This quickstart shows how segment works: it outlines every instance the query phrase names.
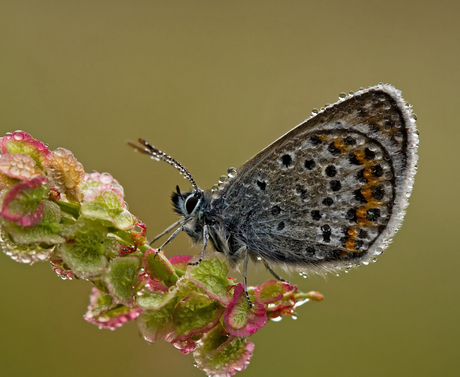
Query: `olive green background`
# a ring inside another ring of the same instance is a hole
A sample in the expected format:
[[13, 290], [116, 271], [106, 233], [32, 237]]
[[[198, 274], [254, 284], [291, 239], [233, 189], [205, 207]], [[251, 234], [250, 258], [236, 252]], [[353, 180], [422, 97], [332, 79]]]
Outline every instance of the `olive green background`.
[[[336, 101], [338, 94], [383, 82], [394, 84], [414, 107], [420, 132], [419, 169], [406, 218], [393, 243], [377, 263], [337, 277], [303, 279], [296, 275], [290, 277], [303, 290], [318, 290], [326, 296], [324, 302], [307, 304], [298, 309], [298, 318], [269, 324], [251, 338], [256, 347], [250, 366], [240, 376], [459, 376], [460, 327], [459, 270], [459, 115], [460, 2], [456, 1], [96, 1], [0, 1], [0, 134], [22, 128], [54, 149], [61, 146], [71, 150], [88, 171], [108, 171], [123, 184], [131, 211], [147, 223], [150, 238], [176, 220], [168, 199], [176, 184], [188, 186], [174, 169], [133, 152], [124, 141], [144, 137], [188, 166], [201, 188], [210, 188], [231, 165], [236, 167], [310, 115], [311, 110]], [[101, 330], [83, 321], [91, 285], [82, 281], [60, 281], [47, 264], [21, 265], [0, 254], [0, 375], [5, 376], [203, 376], [193, 365], [193, 360], [163, 341], [149, 346], [139, 337], [135, 321], [115, 331]], [[200, 252], [191, 246], [185, 234], [166, 249], [168, 255]], [[250, 284], [260, 283], [269, 277], [263, 269], [250, 268]]]

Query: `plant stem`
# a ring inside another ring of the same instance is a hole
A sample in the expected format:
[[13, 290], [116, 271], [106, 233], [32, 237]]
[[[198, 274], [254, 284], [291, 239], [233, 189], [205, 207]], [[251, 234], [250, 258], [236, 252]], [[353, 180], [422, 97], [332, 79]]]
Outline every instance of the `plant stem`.
[[80, 205], [66, 202], [59, 201], [55, 201], [63, 212], [68, 214], [72, 216], [76, 219], [78, 219], [79, 215], [80, 215], [79, 212]]

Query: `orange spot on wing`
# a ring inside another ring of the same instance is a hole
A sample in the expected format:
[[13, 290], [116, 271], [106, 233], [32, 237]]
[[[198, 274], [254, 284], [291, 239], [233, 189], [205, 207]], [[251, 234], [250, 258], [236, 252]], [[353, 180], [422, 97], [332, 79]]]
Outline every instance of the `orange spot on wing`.
[[347, 231], [348, 236], [349, 236], [347, 241], [345, 245], [345, 249], [349, 250], [347, 251], [343, 251], [340, 256], [344, 256], [348, 254], [348, 252], [354, 252], [356, 251], [355, 244], [355, 239], [359, 233], [356, 227], [350, 227]]
[[354, 227], [352, 227], [348, 229], [347, 234], [351, 237], [355, 238], [359, 233], [357, 229]]
[[348, 147], [344, 142], [342, 138], [338, 138], [334, 140], [334, 146], [341, 152], [342, 152], [348, 149]]
[[368, 208], [372, 208], [372, 206], [367, 205], [359, 208], [358, 208], [356, 212], [357, 220], [358, 225], [362, 226], [366, 226], [370, 227], [372, 226], [372, 222], [371, 221], [367, 219], [367, 212]]
[[354, 152], [357, 160], [362, 164], [366, 165], [367, 159], [366, 161], [365, 152], [362, 150], [358, 150]]
[[355, 248], [355, 239], [349, 239], [346, 243], [345, 248], [348, 250], [353, 251], [357, 250]]

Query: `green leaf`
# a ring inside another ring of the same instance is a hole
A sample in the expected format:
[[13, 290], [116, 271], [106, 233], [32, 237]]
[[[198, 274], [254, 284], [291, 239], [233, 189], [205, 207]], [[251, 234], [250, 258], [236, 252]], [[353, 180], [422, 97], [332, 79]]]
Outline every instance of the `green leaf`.
[[25, 132], [21, 131], [16, 131], [12, 133], [7, 133], [5, 136], [0, 138], [0, 146], [2, 154], [8, 153], [13, 154], [21, 153], [26, 154], [33, 158], [40, 169], [43, 169], [43, 165], [46, 158], [50, 152], [47, 146], [43, 143], [37, 140], [33, 139], [31, 135]]
[[229, 303], [230, 299], [228, 293], [231, 282], [227, 277], [228, 269], [225, 263], [221, 261], [218, 257], [213, 256], [205, 259], [199, 264], [195, 266], [189, 266], [186, 276], [189, 280], [193, 281], [196, 285], [204, 290], [209, 297], [219, 301], [225, 305]]
[[178, 278], [174, 268], [167, 258], [165, 257], [163, 253], [156, 253], [156, 251], [152, 249], [148, 249], [143, 256], [143, 265], [147, 273], [152, 280], [160, 281], [164, 282], [168, 286], [172, 286], [177, 282]]
[[193, 353], [198, 368], [206, 372], [208, 376], [232, 376], [238, 372], [245, 369], [249, 365], [249, 361], [252, 356], [254, 348], [254, 344], [246, 338], [242, 337], [229, 336], [221, 326], [217, 326], [204, 335], [195, 351]]
[[21, 182], [16, 185], [8, 192], [3, 200], [1, 211], [1, 217], [20, 226], [35, 226], [41, 221], [44, 215], [44, 208], [43, 201], [48, 197], [49, 189], [47, 178], [39, 176], [37, 176], [29, 180]]
[[136, 222], [134, 217], [125, 207], [122, 194], [114, 188], [95, 187], [85, 194], [84, 202], [80, 209], [81, 214], [89, 218], [96, 220], [100, 220], [105, 227], [113, 226], [121, 230], [130, 230]]
[[223, 318], [224, 323], [227, 330], [230, 334], [238, 336], [248, 336], [256, 332], [261, 328], [266, 325], [267, 321], [266, 310], [264, 305], [256, 300], [252, 307], [250, 307], [244, 290], [243, 284], [240, 283], [235, 287], [232, 299], [230, 303], [225, 310]]
[[146, 341], [153, 342], [159, 340], [165, 340], [169, 341], [169, 336], [174, 330], [174, 326], [172, 322], [172, 312], [165, 307], [163, 307], [157, 310], [145, 310], [139, 317], [138, 323], [140, 331]]
[[58, 250], [64, 260], [76, 275], [82, 278], [88, 278], [100, 275], [104, 272], [107, 266], [107, 254], [112, 255], [116, 246], [112, 239], [107, 238], [107, 229], [96, 222], [80, 217], [74, 225], [64, 227], [63, 231], [63, 235], [66, 239], [66, 243], [59, 245]]
[[115, 303], [124, 305], [130, 307], [132, 307], [135, 301], [135, 287], [139, 280], [139, 272], [141, 265], [139, 258], [136, 256], [128, 256], [124, 257], [118, 257], [113, 259], [110, 263], [104, 279]]
[[[218, 303], [199, 293], [193, 292], [185, 299], [174, 306], [175, 301], [173, 300], [166, 302], [168, 294], [163, 296], [163, 302], [160, 294], [156, 297], [158, 300], [158, 309], [146, 309], [141, 315], [139, 319], [139, 327], [144, 337], [147, 341], [152, 342], [159, 340], [165, 340], [172, 343], [187, 341], [197, 334], [208, 331], [218, 323], [223, 311], [222, 307]], [[154, 296], [150, 296], [151, 303], [155, 304]]]
[[101, 328], [107, 328], [112, 330], [123, 325], [125, 323], [138, 317], [142, 310], [139, 307], [129, 308], [123, 305], [116, 305], [109, 294], [102, 292], [95, 287], [93, 287], [90, 299], [90, 304], [87, 311], [84, 316], [85, 320], [96, 325]]
[[173, 322], [175, 326], [175, 332], [176, 336], [175, 341], [184, 341], [190, 338], [194, 334], [207, 331], [215, 325], [219, 320], [223, 312], [222, 306], [217, 302], [208, 298], [207, 296], [200, 294], [196, 292], [192, 292], [187, 299], [180, 302], [176, 307], [173, 313]]
[[60, 235], [61, 231], [61, 223], [60, 225], [61, 215], [59, 206], [48, 200], [42, 200], [43, 216], [38, 225], [24, 227], [8, 221], [5, 221], [4, 228], [9, 234], [14, 242], [21, 245], [41, 244], [52, 245], [65, 242], [65, 239]]
[[157, 310], [161, 308], [167, 304], [175, 295], [169, 292], [165, 293], [158, 291], [151, 291], [153, 292], [148, 292], [137, 298], [137, 302], [139, 306], [143, 309], [150, 309]]
[[45, 245], [35, 244], [19, 244], [13, 241], [10, 236], [6, 229], [5, 224], [0, 226], [0, 249], [7, 255], [12, 259], [20, 263], [32, 264], [36, 262], [48, 260], [55, 246], [45, 247]]
[[277, 281], [273, 280], [269, 280], [260, 286], [256, 287], [255, 292], [255, 297], [256, 301], [266, 304], [272, 303], [278, 301], [282, 299], [284, 294], [285, 293], [293, 289], [291, 285], [285, 282]]

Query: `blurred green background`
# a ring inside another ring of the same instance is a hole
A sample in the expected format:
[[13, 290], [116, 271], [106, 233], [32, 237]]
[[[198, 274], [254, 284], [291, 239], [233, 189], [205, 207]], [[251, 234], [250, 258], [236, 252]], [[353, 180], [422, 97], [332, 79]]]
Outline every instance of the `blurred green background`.
[[[378, 263], [337, 277], [290, 278], [304, 291], [317, 290], [325, 294], [324, 302], [308, 304], [298, 309], [298, 319], [272, 323], [251, 338], [256, 347], [250, 366], [240, 376], [459, 376], [460, 326], [459, 272], [460, 248], [454, 237], [459, 234], [459, 108], [460, 12], [459, 1], [136, 1], [0, 1], [0, 132], [23, 129], [54, 149], [61, 146], [71, 150], [87, 170], [108, 171], [123, 184], [131, 211], [147, 223], [150, 238], [176, 220], [168, 199], [176, 184], [188, 185], [172, 167], [133, 153], [124, 141], [144, 137], [188, 166], [201, 188], [210, 188], [231, 165], [236, 167], [310, 115], [310, 110], [338, 100], [338, 94], [383, 82], [394, 84], [414, 107], [421, 139], [419, 170], [404, 225]], [[88, 303], [89, 283], [59, 280], [46, 262], [27, 267], [0, 255], [0, 372], [2, 376], [203, 376], [193, 365], [193, 359], [162, 342], [149, 346], [139, 338], [135, 321], [113, 332], [86, 323], [82, 317]], [[166, 249], [168, 255], [199, 252], [183, 234]], [[260, 283], [269, 277], [262, 268], [250, 268], [250, 284]]]

